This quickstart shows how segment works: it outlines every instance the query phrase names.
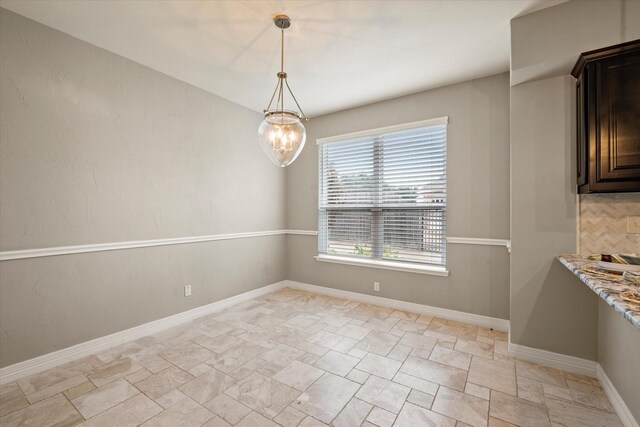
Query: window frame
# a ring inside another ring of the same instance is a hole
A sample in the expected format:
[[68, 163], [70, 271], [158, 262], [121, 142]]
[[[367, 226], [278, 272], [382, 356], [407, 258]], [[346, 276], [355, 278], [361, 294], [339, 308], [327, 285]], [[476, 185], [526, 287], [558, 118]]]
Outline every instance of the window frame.
[[[441, 265], [407, 261], [394, 261], [378, 258], [369, 257], [363, 258], [329, 254], [318, 251], [314, 259], [318, 261], [350, 265], [364, 266], [384, 269], [442, 276], [448, 276], [449, 272], [446, 265], [447, 244], [445, 228], [445, 242], [444, 253], [445, 263]], [[443, 124], [446, 126], [445, 154], [445, 175], [447, 171], [448, 130], [448, 116], [435, 118], [396, 125], [355, 132], [317, 139], [315, 144], [318, 148], [319, 162], [321, 159], [320, 146], [325, 144], [359, 138], [374, 137], [383, 134]], [[316, 212], [320, 213], [320, 203], [322, 182], [318, 182], [318, 208]], [[446, 223], [447, 208], [446, 195], [443, 209]], [[323, 232], [320, 228], [320, 220], [318, 216], [318, 235], [321, 236]], [[322, 165], [319, 163], [318, 178], [322, 172]], [[445, 196], [447, 191], [445, 186]], [[376, 250], [372, 246], [372, 251]]]

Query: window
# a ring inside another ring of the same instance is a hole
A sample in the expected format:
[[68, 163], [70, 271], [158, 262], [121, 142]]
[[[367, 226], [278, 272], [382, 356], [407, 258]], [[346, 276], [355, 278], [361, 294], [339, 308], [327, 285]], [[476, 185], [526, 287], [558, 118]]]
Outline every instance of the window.
[[447, 118], [437, 119], [318, 140], [319, 162], [319, 258], [336, 258], [380, 266], [429, 266], [443, 268], [446, 262], [446, 146]]

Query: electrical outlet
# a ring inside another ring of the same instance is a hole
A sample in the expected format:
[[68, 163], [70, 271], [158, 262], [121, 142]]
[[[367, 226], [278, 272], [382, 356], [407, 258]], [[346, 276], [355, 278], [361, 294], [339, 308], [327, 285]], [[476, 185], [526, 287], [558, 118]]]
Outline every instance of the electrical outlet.
[[186, 297], [191, 296], [191, 285], [188, 285], [184, 286], [184, 296]]
[[374, 291], [379, 292], [380, 290], [380, 286], [379, 282], [374, 282]]
[[640, 234], [640, 216], [628, 216], [627, 219], [627, 233], [630, 234]]

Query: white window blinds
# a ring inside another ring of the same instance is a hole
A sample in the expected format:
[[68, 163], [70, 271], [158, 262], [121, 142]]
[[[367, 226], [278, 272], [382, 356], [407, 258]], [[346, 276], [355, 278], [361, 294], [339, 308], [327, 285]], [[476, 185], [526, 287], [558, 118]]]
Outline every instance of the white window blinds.
[[319, 140], [319, 254], [437, 265], [442, 267], [446, 261], [446, 147], [447, 119], [443, 118], [383, 129]]

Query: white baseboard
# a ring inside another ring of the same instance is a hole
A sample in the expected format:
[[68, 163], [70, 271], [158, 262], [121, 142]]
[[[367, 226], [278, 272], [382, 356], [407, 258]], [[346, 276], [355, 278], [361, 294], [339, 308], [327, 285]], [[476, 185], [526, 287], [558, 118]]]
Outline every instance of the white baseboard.
[[[262, 296], [286, 287], [372, 304], [469, 323], [504, 331], [509, 331], [509, 321], [501, 319], [413, 303], [287, 280], [279, 282], [222, 300], [109, 335], [88, 341], [80, 344], [8, 366], [0, 369], [0, 385], [6, 384], [97, 352], [176, 326], [240, 303]], [[575, 373], [597, 377], [606, 394], [625, 427], [640, 427], [632, 414], [601, 366], [593, 361], [510, 343], [509, 336], [509, 355], [532, 362], [542, 364]]]
[[366, 303], [379, 305], [401, 310], [449, 319], [477, 325], [501, 331], [508, 331], [509, 327], [509, 321], [507, 320], [452, 310], [403, 301], [331, 288], [287, 280], [284, 281], [286, 287], [353, 300]]
[[536, 363], [560, 369], [566, 371], [589, 376], [597, 378], [620, 419], [625, 427], [640, 427], [638, 423], [599, 363], [593, 361], [543, 350], [515, 344], [509, 342], [509, 354], [514, 357]]
[[109, 348], [124, 343], [179, 325], [209, 314], [220, 311], [226, 308], [258, 297], [276, 291], [286, 286], [284, 281], [269, 285], [228, 298], [183, 312], [102, 337], [98, 338], [12, 365], [0, 368], [0, 385], [15, 381], [21, 378], [41, 372], [54, 367]]
[[622, 398], [600, 364], [598, 363], [596, 367], [597, 374], [597, 378], [620, 419], [625, 427], [640, 427], [638, 423]]
[[535, 363], [540, 364], [570, 372], [596, 377], [596, 362], [594, 361], [548, 351], [516, 344], [509, 342], [508, 347], [509, 355], [520, 359]]
[[236, 304], [253, 299], [286, 287], [354, 300], [361, 302], [380, 305], [407, 311], [475, 324], [501, 331], [507, 331], [509, 327], [509, 321], [490, 317], [380, 297], [335, 289], [292, 281], [285, 280], [219, 301], [134, 327], [126, 330], [98, 338], [5, 367], [0, 368], [0, 384], [6, 384], [97, 352], [182, 324], [203, 316], [219, 311]]

